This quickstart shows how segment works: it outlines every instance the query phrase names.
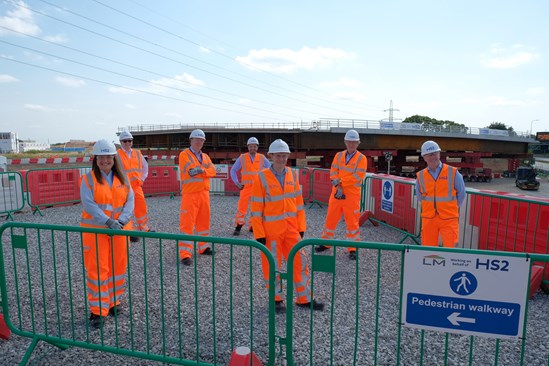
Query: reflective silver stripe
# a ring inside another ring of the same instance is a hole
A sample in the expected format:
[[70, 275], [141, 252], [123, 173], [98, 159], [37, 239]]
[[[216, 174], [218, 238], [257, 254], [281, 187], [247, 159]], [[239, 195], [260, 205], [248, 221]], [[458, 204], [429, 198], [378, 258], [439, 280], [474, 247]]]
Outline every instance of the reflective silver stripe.
[[104, 292], [99, 292], [95, 291], [89, 287], [88, 286], [88, 291], [89, 295], [93, 297], [94, 298], [103, 298], [101, 299], [107, 298], [109, 297], [109, 293], [108, 291]]
[[87, 178], [87, 181], [90, 187], [91, 192], [93, 193], [94, 189], [94, 181], [92, 171], [91, 171], [86, 174]]
[[258, 176], [259, 176], [259, 179], [262, 185], [265, 189], [266, 190], [266, 194], [264, 198], [264, 201], [268, 201], [266, 200], [270, 199], [270, 191], [269, 186], [267, 183], [266, 177], [264, 173], [262, 172], [260, 172]]
[[[302, 281], [300, 282], [295, 282], [296, 294], [299, 296], [303, 296], [307, 299], [307, 303], [311, 301], [311, 297], [309, 285], [309, 277], [306, 273], [307, 265], [307, 258], [304, 253], [303, 248], [295, 254], [300, 256], [302, 265], [299, 271], [301, 273]], [[303, 291], [296, 291], [299, 286], [303, 287]]]
[[192, 178], [190, 179], [189, 179], [182, 181], [183, 186], [184, 185], [193, 183], [202, 182], [205, 180], [202, 178]]
[[94, 219], [81, 218], [81, 221], [79, 222], [86, 224], [97, 226], [93, 220]]
[[107, 211], [112, 211], [113, 209], [113, 208], [112, 204], [98, 204], [98, 207], [104, 211], [106, 210]]
[[283, 220], [285, 219], [285, 215], [283, 213], [282, 215], [272, 216], [263, 216], [263, 221], [268, 222], [273, 222]]
[[298, 205], [297, 208], [298, 211], [304, 210], [304, 205]]
[[203, 236], [208, 236], [209, 234], [209, 230], [203, 230], [205, 231], [196, 232], [196, 235]]
[[107, 286], [110, 280], [111, 279], [107, 279], [100, 282], [96, 279], [92, 279], [88, 277], [87, 278], [88, 283], [88, 287], [91, 286], [101, 287], [102, 286]]
[[206, 164], [201, 165], [206, 168], [210, 168], [212, 164], [210, 163]]
[[[424, 170], [419, 174], [418, 181], [421, 195], [424, 196], [426, 195], [426, 191], [425, 184], [424, 174], [426, 174], [426, 171]], [[424, 199], [426, 198], [425, 196]]]
[[349, 172], [355, 172], [356, 168], [352, 168], [345, 166], [343, 167], [341, 167], [340, 170], [343, 170]]
[[110, 308], [109, 307], [109, 298], [105, 298], [107, 299], [102, 299], [102, 301], [101, 302], [97, 301], [89, 301], [88, 304], [90, 306], [94, 306], [106, 309]]
[[452, 192], [454, 184], [454, 170], [449, 166], [447, 167], [448, 173], [448, 189], [447, 198], [451, 200], [452, 196]]
[[250, 213], [251, 217], [260, 217], [262, 216], [262, 212], [257, 212], [253, 211]]
[[263, 202], [263, 198], [259, 197], [252, 196], [251, 198], [251, 202], [256, 202], [261, 203]]

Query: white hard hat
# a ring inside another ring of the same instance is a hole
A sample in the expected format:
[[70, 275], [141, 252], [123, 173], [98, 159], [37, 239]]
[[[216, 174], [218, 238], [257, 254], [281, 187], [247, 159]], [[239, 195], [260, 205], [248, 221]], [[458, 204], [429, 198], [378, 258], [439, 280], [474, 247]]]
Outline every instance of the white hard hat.
[[108, 141], [103, 139], [101, 139], [96, 142], [93, 147], [93, 155], [97, 156], [104, 155], [116, 155], [117, 153], [116, 147], [115, 147], [114, 143]]
[[357, 131], [351, 129], [346, 132], [344, 139], [346, 141], [360, 141], [360, 139], [359, 135]]
[[192, 131], [189, 137], [190, 139], [195, 138], [206, 139], [205, 134], [201, 129], [196, 129]]
[[430, 140], [423, 143], [421, 149], [421, 156], [432, 153], [441, 151], [441, 150], [439, 146], [436, 142]]
[[119, 138], [120, 141], [125, 140], [132, 139], [133, 141], [133, 137], [132, 134], [128, 131], [125, 130], [120, 133]]
[[280, 139], [277, 139], [270, 144], [268, 154], [274, 153], [290, 153], [290, 150], [288, 144], [284, 141]]
[[258, 139], [254, 137], [250, 137], [247, 141], [247, 145], [254, 144], [259, 145], [259, 143]]

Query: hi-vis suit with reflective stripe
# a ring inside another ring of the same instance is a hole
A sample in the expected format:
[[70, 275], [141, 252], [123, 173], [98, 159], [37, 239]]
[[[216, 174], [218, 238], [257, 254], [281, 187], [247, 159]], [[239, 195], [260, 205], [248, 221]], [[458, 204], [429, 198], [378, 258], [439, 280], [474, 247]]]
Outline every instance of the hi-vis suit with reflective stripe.
[[[210, 178], [216, 177], [216, 169], [208, 155], [200, 152], [202, 161], [200, 162], [190, 149], [186, 149], [179, 154], [179, 167], [182, 190], [180, 212], [180, 231], [184, 234], [190, 235], [209, 236], [210, 232]], [[193, 254], [194, 241], [181, 241], [178, 243], [180, 259], [191, 258]], [[197, 250], [201, 253], [212, 245], [208, 242], [199, 242]], [[204, 172], [191, 177], [188, 171], [194, 168], [201, 168]]]
[[[252, 187], [251, 208], [251, 220], [255, 238], [265, 238], [267, 247], [276, 259], [277, 265], [276, 271], [280, 270], [282, 257], [287, 261], [290, 250], [300, 239], [300, 232], [306, 232], [306, 220], [302, 193], [297, 174], [286, 167], [283, 187], [270, 168], [260, 171]], [[311, 302], [311, 298], [309, 270], [304, 250], [300, 250], [295, 257], [294, 266], [294, 282], [297, 298], [296, 302], [300, 304]], [[262, 254], [262, 265], [265, 281], [268, 287], [269, 266], [266, 259]], [[275, 293], [277, 302], [281, 300], [281, 284], [280, 279], [277, 275]]]
[[[83, 245], [84, 263], [87, 275], [86, 283], [87, 287], [88, 304], [92, 313], [98, 315], [107, 316], [110, 308], [119, 304], [126, 286], [127, 252], [127, 237], [121, 236], [111, 236], [103, 234], [82, 233]], [[117, 219], [127, 222], [124, 230], [130, 230], [132, 225], [130, 220], [133, 210], [133, 193], [129, 185], [125, 185], [119, 181], [117, 177], [113, 176], [112, 186], [109, 186], [109, 178], [103, 173], [103, 184], [98, 183], [92, 171], [83, 176], [80, 189], [83, 207], [81, 226], [95, 228], [106, 228], [105, 222], [110, 218]]]
[[446, 164], [442, 164], [442, 168], [436, 180], [431, 175], [426, 168], [417, 173], [417, 182], [421, 196], [421, 207], [422, 227], [421, 231], [422, 245], [431, 246], [438, 246], [439, 238], [440, 233], [444, 247], [454, 247], [458, 243], [459, 235], [459, 210], [457, 198], [457, 192], [454, 188], [457, 169]]
[[[333, 186], [329, 201], [328, 209], [325, 222], [325, 226], [321, 237], [324, 239], [333, 239], [337, 225], [343, 215], [346, 225], [346, 239], [352, 241], [360, 241], [360, 232], [359, 228], [360, 210], [361, 186], [367, 171], [367, 159], [363, 154], [357, 151], [346, 164], [346, 154], [347, 150], [337, 153], [332, 162], [330, 173], [330, 180], [339, 179], [346, 199], [337, 199], [333, 196], [336, 192], [337, 188]], [[354, 248], [349, 247], [347, 251], [354, 251]]]
[[134, 192], [135, 200], [135, 206], [134, 210], [137, 227], [140, 231], [149, 231], [148, 222], [148, 212], [145, 198], [142, 187], [144, 181], [147, 176], [143, 177], [144, 171], [147, 164], [141, 152], [132, 148], [130, 154], [123, 149], [118, 149], [118, 155], [119, 157], [125, 172]]
[[260, 170], [264, 169], [266, 164], [268, 167], [268, 161], [264, 155], [257, 152], [253, 161], [250, 153], [240, 154], [241, 176], [241, 184], [245, 187], [240, 192], [237, 210], [235, 216], [235, 225], [246, 225], [245, 217], [247, 213], [250, 199], [252, 192], [252, 184], [257, 175]]

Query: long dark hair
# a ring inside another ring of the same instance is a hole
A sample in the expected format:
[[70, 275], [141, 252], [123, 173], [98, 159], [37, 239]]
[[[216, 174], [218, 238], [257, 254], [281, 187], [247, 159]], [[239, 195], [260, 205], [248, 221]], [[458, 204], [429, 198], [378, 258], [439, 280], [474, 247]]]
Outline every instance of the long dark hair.
[[[114, 164], [112, 170], [114, 174], [124, 185], [128, 184], [126, 176], [121, 166], [118, 155], [114, 155]], [[95, 177], [99, 184], [103, 184], [103, 180], [102, 176], [101, 171], [97, 163], [97, 156], [94, 156], [92, 163], [92, 170]]]

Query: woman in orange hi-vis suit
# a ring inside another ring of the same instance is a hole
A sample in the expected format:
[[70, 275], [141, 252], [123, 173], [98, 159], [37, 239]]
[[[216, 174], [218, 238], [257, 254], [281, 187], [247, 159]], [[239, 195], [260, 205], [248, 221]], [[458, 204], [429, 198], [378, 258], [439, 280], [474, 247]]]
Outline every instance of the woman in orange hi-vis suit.
[[[92, 171], [83, 176], [80, 187], [80, 192], [83, 209], [81, 221], [81, 226], [93, 228], [108, 228], [118, 230], [130, 230], [132, 225], [130, 221], [134, 208], [134, 194], [116, 156], [117, 152], [113, 143], [105, 140], [98, 140], [93, 148], [93, 154]], [[101, 328], [108, 315], [116, 316], [121, 312], [120, 301], [126, 286], [127, 253], [128, 245], [126, 237], [102, 234], [82, 233], [83, 245], [84, 263], [87, 275], [86, 279], [88, 303], [91, 312], [89, 324], [96, 328]]]
[[[367, 161], [365, 156], [357, 150], [360, 143], [359, 133], [355, 130], [350, 130], [345, 134], [344, 141], [347, 149], [337, 153], [332, 162], [330, 173], [330, 179], [333, 186], [329, 201], [325, 225], [322, 235], [322, 239], [333, 239], [337, 225], [343, 215], [346, 225], [346, 238], [350, 241], [360, 241], [360, 231], [359, 226], [360, 212], [361, 186], [366, 174], [367, 168]], [[350, 246], [348, 250], [350, 259], [356, 259], [356, 248]], [[320, 245], [315, 248], [315, 251], [321, 252], [330, 248], [328, 246]]]
[[[186, 149], [179, 154], [179, 168], [182, 187], [180, 218], [180, 231], [184, 234], [191, 235], [208, 236], [210, 232], [210, 178], [216, 177], [216, 169], [209, 156], [201, 151], [206, 138], [204, 132], [198, 128], [190, 133], [190, 148]], [[191, 265], [194, 248], [194, 241], [180, 241], [178, 244], [181, 261], [183, 265]], [[206, 255], [212, 255], [211, 243], [203, 242], [198, 242], [198, 253]]]
[[[235, 215], [235, 229], [233, 233], [235, 236], [240, 235], [241, 228], [245, 225], [246, 221], [245, 218], [247, 213], [252, 190], [252, 183], [260, 170], [270, 167], [270, 163], [264, 155], [257, 152], [258, 151], [259, 143], [258, 139], [254, 137], [250, 137], [247, 142], [248, 152], [239, 156], [235, 162], [230, 172], [231, 178], [235, 184], [240, 190], [238, 205]], [[241, 180], [239, 183], [237, 174], [240, 170], [241, 174]]]
[[[277, 272], [281, 265], [282, 256], [287, 261], [290, 250], [303, 236], [306, 229], [306, 220], [301, 187], [298, 180], [298, 175], [286, 167], [287, 161], [290, 154], [289, 146], [282, 139], [276, 139], [269, 147], [269, 154], [273, 161], [272, 166], [259, 172], [253, 184], [251, 202], [251, 219], [254, 235], [257, 241], [267, 246], [277, 263]], [[294, 284], [297, 297], [296, 304], [302, 307], [311, 307], [315, 310], [322, 310], [324, 305], [311, 298], [310, 279], [307, 259], [304, 250], [300, 250], [294, 260]], [[284, 310], [281, 294], [281, 279], [277, 277], [275, 293], [276, 299], [276, 311]], [[265, 280], [268, 284], [269, 274], [269, 265], [266, 257], [262, 254], [262, 266]]]
[[[148, 225], [148, 213], [147, 206], [142, 186], [148, 175], [148, 163], [139, 150], [132, 149], [133, 143], [133, 137], [129, 131], [122, 131], [119, 136], [121, 147], [118, 151], [118, 155], [122, 164], [122, 166], [131, 185], [134, 192], [135, 202], [134, 214], [138, 230], [146, 232], [151, 231]], [[132, 241], [138, 241], [138, 238], [132, 238]]]

